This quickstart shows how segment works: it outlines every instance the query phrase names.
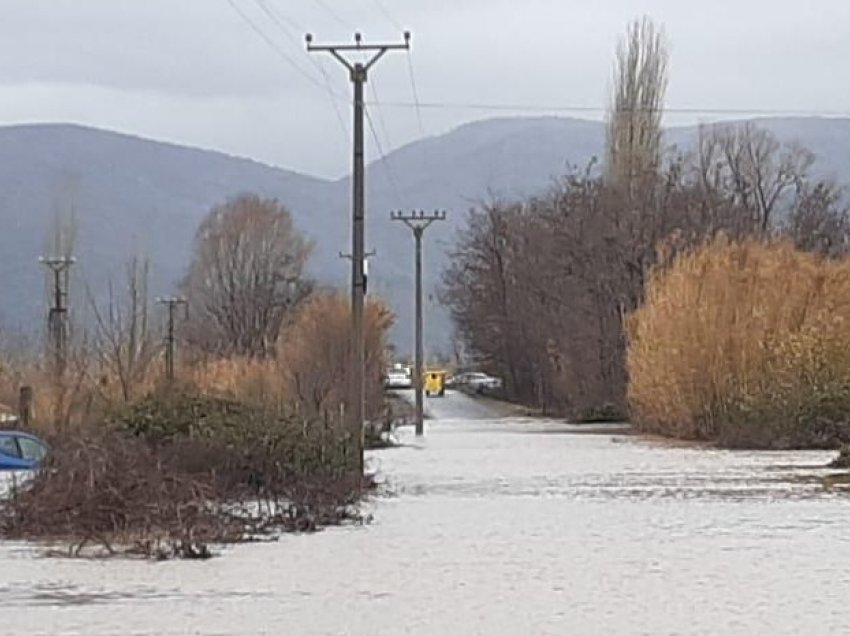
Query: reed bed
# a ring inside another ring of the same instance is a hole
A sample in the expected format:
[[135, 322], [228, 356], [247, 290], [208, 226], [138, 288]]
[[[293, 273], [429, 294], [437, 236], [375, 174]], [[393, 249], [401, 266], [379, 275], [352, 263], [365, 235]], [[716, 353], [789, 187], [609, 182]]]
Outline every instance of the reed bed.
[[628, 398], [632, 419], [639, 430], [678, 438], [715, 441], [729, 447], [772, 448], [835, 448], [850, 439], [850, 259], [830, 260], [797, 250], [787, 242], [750, 240], [735, 243], [721, 236], [699, 248], [682, 254], [649, 272], [644, 305], [628, 317]]

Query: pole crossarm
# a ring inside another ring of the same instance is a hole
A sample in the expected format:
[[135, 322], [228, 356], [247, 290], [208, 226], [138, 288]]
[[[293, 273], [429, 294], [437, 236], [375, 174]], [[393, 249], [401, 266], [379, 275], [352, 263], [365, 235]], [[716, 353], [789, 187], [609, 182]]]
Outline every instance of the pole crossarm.
[[439, 210], [428, 213], [422, 210], [408, 212], [396, 211], [391, 212], [391, 220], [400, 221], [415, 232], [422, 232], [433, 223], [437, 221], [441, 221], [446, 219], [446, 211]]
[[61, 257], [39, 257], [39, 262], [51, 269], [60, 271], [65, 269], [76, 263], [76, 257], [71, 257], [63, 256]]
[[354, 34], [354, 44], [331, 44], [319, 45], [313, 44], [313, 34], [305, 34], [305, 39], [308, 52], [328, 52], [344, 65], [349, 71], [353, 72], [357, 64], [346, 59], [342, 52], [374, 52], [365, 64], [361, 63], [362, 68], [367, 71], [382, 57], [389, 51], [396, 50], [409, 50], [411, 35], [408, 30], [403, 33], [404, 43], [376, 44], [364, 44], [360, 32]]

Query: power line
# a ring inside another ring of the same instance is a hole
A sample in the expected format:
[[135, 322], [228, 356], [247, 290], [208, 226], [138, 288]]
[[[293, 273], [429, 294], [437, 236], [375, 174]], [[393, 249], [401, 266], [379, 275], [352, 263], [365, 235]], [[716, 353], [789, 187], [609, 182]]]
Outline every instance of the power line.
[[390, 165], [388, 161], [381, 142], [378, 136], [371, 116], [368, 108], [364, 108], [364, 113], [377, 148], [379, 153], [381, 163], [383, 166], [391, 186], [398, 201], [402, 201], [401, 190]]
[[[301, 44], [298, 39], [289, 28], [287, 24], [296, 29], [303, 31], [294, 21], [288, 18], [276, 7], [267, 5], [266, 0], [256, 0], [257, 4], [270, 19], [281, 31], [288, 38], [300, 48]], [[333, 89], [328, 75], [322, 64], [312, 56], [307, 56], [311, 63], [321, 74], [324, 82], [324, 86], [329, 98], [337, 120], [343, 135], [347, 137], [348, 133], [338, 102], [343, 101], [347, 101], [345, 97], [336, 93]]]
[[[416, 79], [415, 78], [414, 68], [410, 51], [408, 51], [407, 59], [407, 63], [412, 95], [414, 100], [416, 117], [419, 134], [421, 139], [425, 140], [427, 136], [425, 131], [419, 97]], [[427, 144], [419, 144], [425, 168], [431, 168], [430, 154], [430, 150]]]
[[[285, 15], [273, 5], [270, 7], [267, 5], [266, 0], [257, 0], [257, 1], [268, 15], [272, 11], [275, 15], [270, 16], [286, 33], [291, 35], [291, 33], [286, 26], [299, 32], [304, 29], [297, 23]], [[285, 21], [286, 25], [280, 24]]]
[[393, 26], [399, 30], [405, 30], [402, 26], [393, 16], [386, 8], [383, 3], [379, 0], [373, 0], [374, 3], [387, 20], [391, 22]]
[[421, 104], [419, 98], [417, 85], [411, 55], [408, 54], [407, 59], [409, 76], [416, 114], [420, 134], [423, 138], [425, 137], [424, 128], [421, 110]]
[[[436, 109], [443, 110], [467, 110], [500, 111], [602, 113], [608, 112], [609, 108], [605, 106], [524, 104], [469, 102], [419, 102], [393, 101], [383, 103], [383, 107]], [[698, 107], [665, 107], [659, 110], [665, 113], [675, 114], [712, 115], [730, 115], [753, 116], [766, 115], [850, 117], [850, 111], [833, 111], [817, 109], [743, 108]], [[635, 109], [635, 112], [649, 112], [651, 109]]]
[[238, 6], [234, 0], [225, 0], [229, 5], [252, 30], [282, 59], [312, 84], [317, 87], [324, 90], [324, 88], [318, 80], [305, 70], [273, 40]]
[[315, 3], [323, 9], [336, 21], [342, 26], [347, 29], [354, 29], [354, 25], [353, 25], [343, 18], [337, 13], [323, 0], [314, 0]]
[[324, 80], [327, 91], [337, 120], [343, 135], [347, 137], [348, 131], [338, 103], [340, 99], [333, 90], [329, 76], [322, 63], [311, 56], [310, 59], [314, 65], [320, 72]]

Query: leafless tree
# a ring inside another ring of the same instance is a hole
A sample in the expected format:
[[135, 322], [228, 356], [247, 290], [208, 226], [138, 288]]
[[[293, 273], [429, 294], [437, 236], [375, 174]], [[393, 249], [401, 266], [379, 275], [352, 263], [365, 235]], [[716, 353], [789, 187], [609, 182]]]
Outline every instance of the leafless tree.
[[207, 352], [259, 356], [264, 356], [271, 352], [287, 313], [310, 292], [311, 286], [304, 276], [303, 270], [312, 249], [312, 243], [295, 229], [290, 212], [278, 200], [261, 198], [254, 195], [242, 195], [212, 209], [197, 231], [192, 260], [181, 290], [189, 298], [191, 319], [186, 334], [192, 344]]
[[151, 329], [148, 286], [149, 272], [149, 260], [133, 256], [126, 262], [125, 289], [117, 292], [111, 279], [108, 284], [108, 296], [105, 303], [98, 303], [93, 294], [89, 290], [89, 301], [95, 322], [93, 347], [106, 380], [117, 379], [123, 402], [129, 402], [138, 396], [137, 390], [146, 381], [152, 363], [159, 351], [158, 339]]
[[616, 52], [613, 85], [612, 101], [608, 117], [607, 140], [607, 173], [610, 181], [631, 192], [635, 181], [659, 170], [661, 157], [661, 123], [667, 83], [668, 50], [663, 31], [647, 17], [630, 23], [625, 39], [621, 41]]
[[796, 195], [802, 193], [802, 184], [810, 179], [809, 172], [815, 157], [810, 151], [795, 144], [783, 144], [769, 131], [750, 122], [741, 124], [705, 126], [700, 128], [697, 156], [697, 168], [700, 181], [706, 190], [728, 199], [751, 215], [751, 222], [763, 232], [770, 230], [779, 221], [776, 216], [793, 208]]

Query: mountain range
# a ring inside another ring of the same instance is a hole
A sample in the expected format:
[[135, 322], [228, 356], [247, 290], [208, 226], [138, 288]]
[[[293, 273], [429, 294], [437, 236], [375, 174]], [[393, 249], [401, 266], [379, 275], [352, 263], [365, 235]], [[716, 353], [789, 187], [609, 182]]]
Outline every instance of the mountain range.
[[[132, 252], [150, 257], [152, 291], [159, 294], [173, 291], [187, 264], [196, 227], [212, 206], [244, 191], [277, 198], [289, 207], [299, 228], [317, 241], [309, 272], [322, 284], [346, 287], [350, 265], [338, 254], [350, 251], [350, 178], [327, 180], [212, 151], [196, 149], [75, 125], [44, 124], [0, 127], [0, 217], [4, 230], [0, 235], [0, 281], [4, 294], [0, 318], [5, 326], [30, 328], [41, 323], [44, 313], [44, 275], [37, 258], [49, 251], [48, 231], [55, 219], [73, 214], [78, 228], [71, 305], [84, 313], [86, 289], [103, 290], [110, 279], [119, 285], [123, 263]], [[385, 297], [398, 315], [392, 338], [401, 352], [412, 349], [413, 240], [409, 230], [388, 218], [391, 210], [447, 209], [448, 219], [430, 228], [425, 239], [426, 339], [430, 352], [447, 350], [452, 330], [446, 310], [438, 305], [435, 292], [454, 239], [470, 207], [491, 197], [515, 197], [542, 192], [572, 165], [582, 165], [603, 151], [604, 124], [592, 121], [550, 117], [490, 119], [464, 125], [445, 134], [413, 142], [370, 164], [367, 169], [367, 247], [378, 252], [370, 264], [370, 293]], [[816, 153], [818, 173], [850, 183], [850, 119], [795, 118], [758, 120], [784, 141], [797, 141]], [[693, 127], [668, 129], [665, 142], [687, 148], [697, 134]]]

